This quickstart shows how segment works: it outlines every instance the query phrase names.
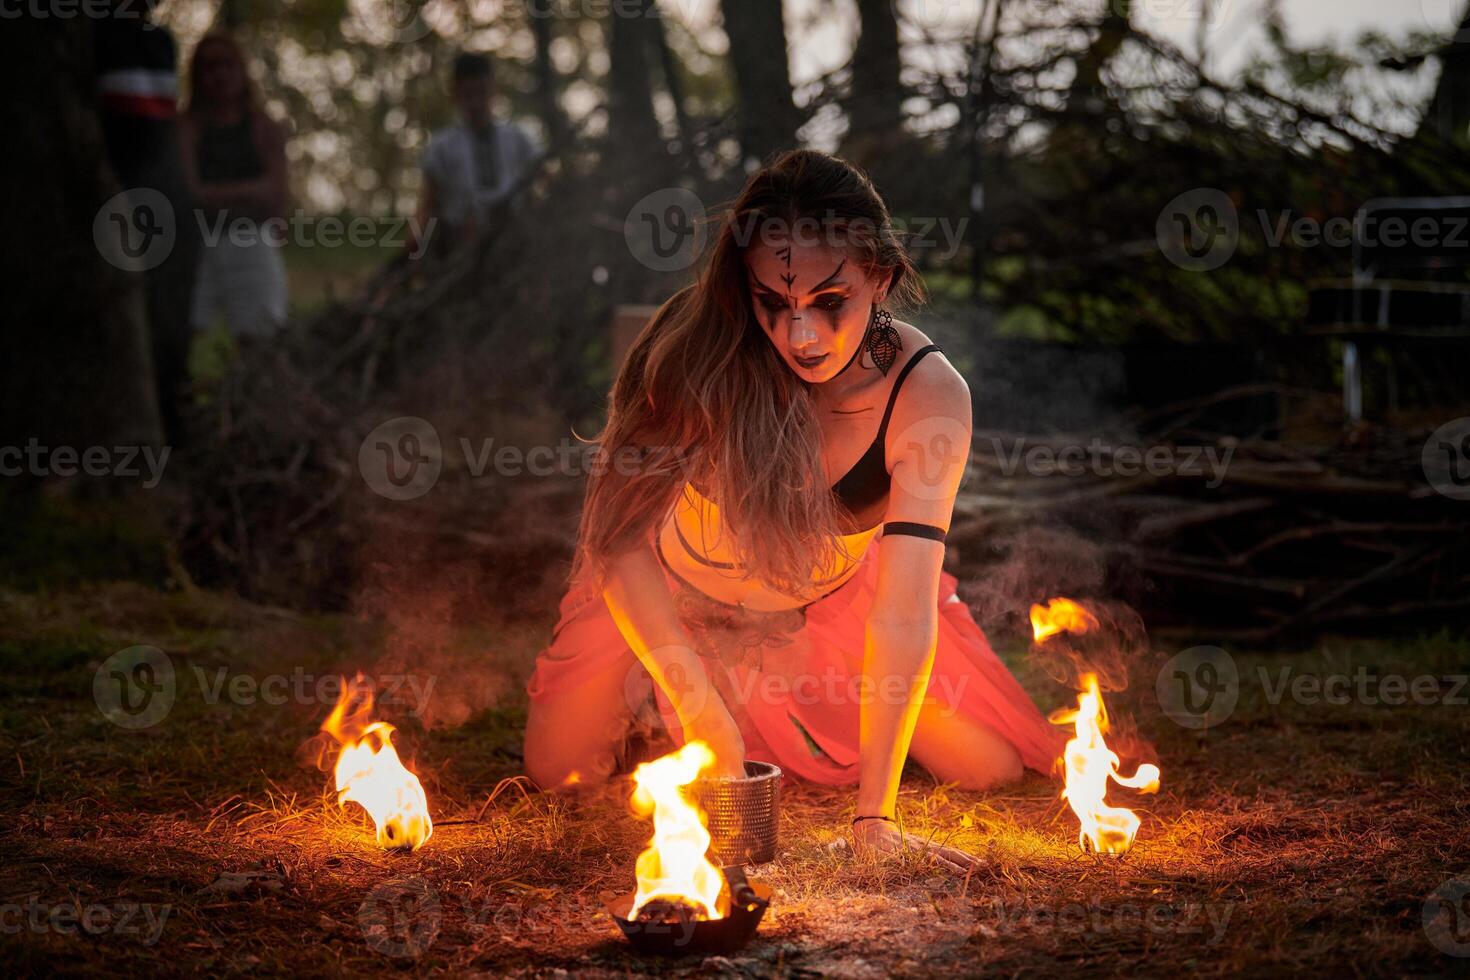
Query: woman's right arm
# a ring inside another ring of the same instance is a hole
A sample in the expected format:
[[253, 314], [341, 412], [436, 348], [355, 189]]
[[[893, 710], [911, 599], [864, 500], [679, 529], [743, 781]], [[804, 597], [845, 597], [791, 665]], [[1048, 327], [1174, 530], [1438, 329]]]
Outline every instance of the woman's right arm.
[[698, 739], [708, 742], [716, 757], [715, 775], [744, 776], [744, 743], [737, 724], [712, 682], [677, 615], [662, 567], [650, 546], [643, 546], [610, 561], [603, 596], [617, 626], [634, 653], [669, 700], [679, 718], [686, 743]]

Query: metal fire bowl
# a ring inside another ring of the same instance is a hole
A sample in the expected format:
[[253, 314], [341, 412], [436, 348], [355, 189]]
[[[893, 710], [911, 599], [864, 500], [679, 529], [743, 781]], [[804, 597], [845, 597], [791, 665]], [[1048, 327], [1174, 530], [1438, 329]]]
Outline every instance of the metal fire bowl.
[[724, 868], [729, 887], [730, 911], [723, 919], [696, 921], [632, 921], [626, 917], [632, 906], [635, 894], [626, 894], [607, 903], [607, 908], [632, 947], [641, 954], [675, 957], [689, 955], [720, 955], [734, 952], [745, 945], [755, 933], [771, 898], [772, 888], [757, 880], [748, 880], [740, 866]]
[[775, 859], [777, 850], [780, 789], [783, 771], [775, 764], [747, 760], [744, 765], [747, 775], [744, 779], [706, 778], [695, 781], [684, 793], [705, 812], [712, 841], [710, 851], [712, 862], [723, 866], [764, 863]]

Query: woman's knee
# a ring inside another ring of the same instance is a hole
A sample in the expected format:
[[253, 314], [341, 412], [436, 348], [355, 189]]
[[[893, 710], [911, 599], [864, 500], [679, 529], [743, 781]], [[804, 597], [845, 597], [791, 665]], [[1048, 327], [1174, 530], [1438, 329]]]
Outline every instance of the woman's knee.
[[616, 767], [616, 754], [611, 746], [600, 749], [593, 747], [575, 747], [578, 751], [554, 744], [551, 740], [533, 735], [529, 727], [524, 744], [524, 764], [526, 772], [542, 790], [552, 792], [573, 792], [603, 784], [610, 778]]
[[925, 711], [920, 717], [911, 746], [911, 755], [940, 782], [953, 783], [966, 790], [988, 790], [1019, 780], [1024, 772], [1024, 764], [1017, 750], [1010, 742], [989, 726], [957, 713], [931, 712]]
[[620, 701], [611, 701], [606, 697], [578, 697], [583, 691], [568, 697], [531, 703], [523, 744], [523, 759], [526, 772], [545, 791], [571, 791], [601, 784], [612, 776], [617, 766], [617, 753], [627, 735], [631, 717]]

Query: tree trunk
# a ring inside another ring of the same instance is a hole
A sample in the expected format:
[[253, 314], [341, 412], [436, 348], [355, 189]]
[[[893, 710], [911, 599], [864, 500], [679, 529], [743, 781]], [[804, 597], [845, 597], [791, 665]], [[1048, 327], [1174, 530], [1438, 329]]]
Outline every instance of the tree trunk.
[[1467, 7], [1455, 35], [1437, 54], [1442, 64], [1442, 69], [1434, 95], [1420, 124], [1446, 143], [1464, 148], [1470, 145], [1470, 6]]
[[567, 131], [566, 121], [561, 109], [559, 100], [560, 88], [551, 55], [551, 48], [553, 37], [552, 18], [533, 11], [529, 19], [535, 42], [535, 72], [537, 80], [537, 100], [542, 123], [546, 133], [548, 152], [555, 153], [564, 145]]
[[777, 0], [722, 0], [721, 6], [725, 30], [730, 42], [730, 54], [738, 100], [737, 113], [739, 140], [745, 160], [764, 160], [774, 153], [794, 146], [800, 118], [793, 101], [781, 2]]
[[26, 95], [5, 100], [0, 126], [17, 137], [8, 148], [14, 178], [5, 184], [10, 230], [0, 251], [9, 281], [6, 355], [0, 359], [0, 445], [23, 445], [32, 437], [43, 445], [76, 447], [158, 444], [162, 437], [143, 302], [143, 277], [105, 262], [93, 230], [101, 207], [121, 189], [106, 160], [95, 100], [91, 21], [84, 18], [24, 18], [11, 21], [0, 35], [0, 82], [7, 91]]
[[1117, 52], [1125, 39], [1132, 31], [1131, 17], [1133, 11], [1131, 5], [1120, 9], [1110, 4], [1098, 28], [1098, 34], [1084, 55], [1079, 59], [1069, 98], [1069, 108], [1094, 114], [1102, 112], [1108, 101], [1101, 75], [1102, 70]]
[[693, 132], [686, 114], [682, 81], [679, 74], [680, 68], [677, 56], [669, 43], [663, 21], [661, 17], [654, 28], [653, 41], [657, 45], [663, 81], [674, 108], [678, 141], [681, 154], [692, 164], [694, 157], [692, 144]]
[[[634, 0], [624, 4], [610, 17], [609, 144], [625, 165], [635, 166], [656, 151], [660, 136], [652, 100], [653, 85], [649, 55], [652, 49], [649, 34], [653, 21], [649, 15], [655, 0]], [[636, 8], [636, 15], [624, 15]]]
[[849, 156], [863, 163], [880, 154], [883, 147], [897, 136], [901, 127], [903, 94], [900, 83], [900, 56], [898, 28], [891, 0], [858, 0], [861, 30], [852, 61], [852, 77], [848, 105], [849, 131], [844, 148]]

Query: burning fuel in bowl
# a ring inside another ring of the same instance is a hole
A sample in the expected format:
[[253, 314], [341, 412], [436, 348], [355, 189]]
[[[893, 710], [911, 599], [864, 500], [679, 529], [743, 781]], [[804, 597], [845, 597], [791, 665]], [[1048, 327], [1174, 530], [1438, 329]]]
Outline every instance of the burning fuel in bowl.
[[[752, 938], [772, 896], [769, 886], [746, 878], [742, 865], [770, 860], [775, 853], [781, 771], [773, 765], [747, 761], [745, 779], [700, 779], [698, 775], [715, 761], [708, 744], [696, 740], [671, 754], [636, 768], [633, 805], [641, 814], [653, 816], [653, 838], [636, 863], [637, 891], [610, 901], [608, 909], [631, 945], [641, 953], [672, 955], [731, 953]], [[725, 865], [723, 870], [710, 861], [711, 856]]]

